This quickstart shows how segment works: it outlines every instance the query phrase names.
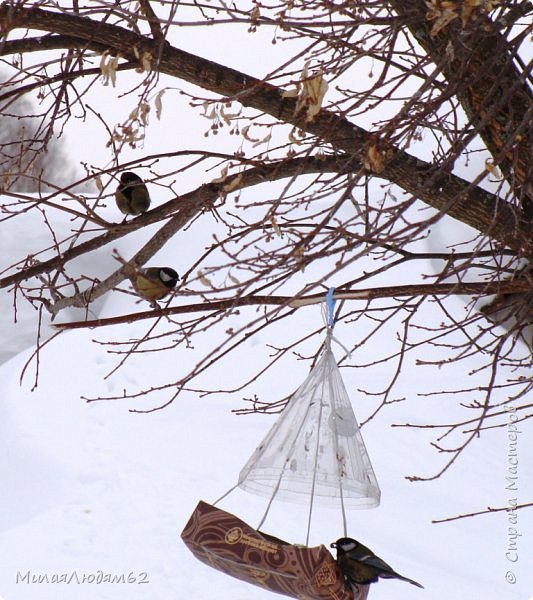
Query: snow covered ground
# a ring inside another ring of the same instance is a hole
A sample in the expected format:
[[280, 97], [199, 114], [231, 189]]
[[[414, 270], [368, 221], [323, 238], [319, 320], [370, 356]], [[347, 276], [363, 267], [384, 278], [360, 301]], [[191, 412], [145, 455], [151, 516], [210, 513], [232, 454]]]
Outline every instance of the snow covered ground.
[[[235, 483], [240, 470], [276, 416], [234, 416], [235, 402], [186, 394], [166, 409], [149, 414], [132, 414], [132, 401], [97, 402], [88, 404], [79, 398], [143, 385], [146, 378], [164, 378], [188, 358], [184, 349], [131, 360], [110, 380], [103, 378], [114, 364], [103, 348], [91, 342], [102, 333], [82, 330], [65, 333], [42, 351], [38, 386], [32, 393], [33, 373], [31, 366], [20, 385], [20, 372], [31, 350], [22, 351], [0, 367], [1, 439], [0, 482], [0, 597], [4, 600], [117, 600], [143, 598], [153, 600], [268, 600], [275, 595], [224, 575], [197, 561], [180, 540], [180, 533], [199, 499], [212, 502]], [[393, 423], [427, 419], [438, 408], [427, 398], [416, 397], [421, 377], [431, 378], [431, 371], [406, 373], [401, 391], [410, 401], [394, 405], [362, 430], [382, 492], [380, 508], [349, 512], [349, 534], [371, 547], [398, 571], [423, 583], [424, 591], [399, 581], [383, 581], [371, 587], [370, 600], [463, 600], [473, 598], [501, 600], [527, 600], [533, 597], [533, 510], [518, 511], [515, 523], [505, 512], [434, 525], [431, 520], [492, 506], [504, 506], [511, 500], [530, 501], [533, 494], [531, 471], [533, 440], [531, 422], [520, 424], [517, 436], [518, 479], [509, 487], [508, 455], [512, 448], [507, 429], [486, 432], [441, 479], [427, 483], [410, 483], [404, 476], [410, 474], [432, 475], [443, 462], [428, 444], [434, 434], [389, 427]], [[299, 544], [305, 540], [306, 507], [277, 502], [263, 530]], [[264, 499], [236, 490], [220, 506], [256, 526], [266, 507]], [[339, 510], [317, 508], [311, 531], [311, 544], [330, 543], [343, 533]], [[355, 391], [361, 371], [342, 370], [358, 419], [365, 417], [367, 406]], [[32, 324], [28, 320], [12, 330], [3, 329], [2, 342], [6, 351], [14, 338], [27, 336]], [[106, 314], [118, 313], [128, 297], [112, 293], [103, 308]], [[307, 367], [297, 364], [294, 373], [279, 369], [279, 381], [303, 380]], [[105, 332], [121, 338], [132, 336], [143, 327], [140, 323]], [[260, 348], [255, 341], [244, 348], [243, 357], [252, 363]], [[315, 307], [305, 318], [315, 327], [321, 312]], [[262, 396], [277, 398], [276, 381], [270, 389], [260, 389]], [[349, 333], [340, 324], [336, 333], [341, 340]], [[108, 575], [119, 579], [114, 583], [99, 580]], [[295, 327], [304, 327], [305, 321], [295, 319]], [[149, 406], [156, 406], [158, 397], [152, 397]]]
[[[144, 386], [148, 380], [167, 381], [195, 356], [194, 351], [182, 349], [131, 359], [109, 379], [104, 378], [116, 362], [92, 339], [129, 339], [144, 328], [140, 323], [98, 331], [74, 331], [63, 334], [42, 350], [38, 387], [33, 391], [33, 365], [20, 384], [20, 375], [35, 337], [36, 311], [19, 305], [18, 324], [12, 325], [12, 297], [0, 291], [0, 361], [7, 360], [0, 368], [0, 600], [213, 600], [270, 600], [275, 595], [224, 575], [195, 560], [179, 537], [199, 499], [212, 502], [235, 484], [240, 470], [270, 427], [276, 416], [235, 416], [230, 410], [242, 406], [239, 401], [185, 394], [167, 408], [150, 414], [132, 414], [128, 409], [147, 405], [125, 401], [85, 403], [80, 397], [107, 394]], [[530, 502], [533, 495], [533, 429], [531, 421], [519, 425], [515, 443], [511, 428], [486, 431], [442, 478], [426, 483], [409, 483], [406, 474], [434, 475], [444, 460], [428, 443], [436, 437], [434, 431], [391, 428], [392, 423], [454, 419], [458, 398], [448, 398], [449, 406], [417, 395], [418, 390], [431, 384], [436, 370], [407, 367], [396, 394], [409, 400], [391, 406], [363, 428], [363, 435], [383, 495], [380, 508], [348, 512], [348, 533], [370, 547], [401, 573], [424, 584], [424, 591], [399, 581], [383, 581], [371, 587], [369, 600], [533, 600], [533, 509], [526, 509], [513, 516], [504, 512], [433, 525], [431, 520], [516, 502]], [[1, 226], [0, 249], [2, 268], [37, 248], [48, 234], [42, 223], [21, 223], [18, 218]], [[263, 530], [298, 544], [306, 540], [307, 507], [277, 502]], [[297, 361], [277, 368], [255, 390], [265, 399], [276, 400], [306, 377], [308, 366]], [[265, 499], [236, 490], [220, 506], [255, 526], [266, 508]], [[329, 544], [343, 533], [338, 509], [317, 508], [311, 531], [311, 544]], [[365, 370], [345, 369], [341, 371], [360, 422], [371, 412], [370, 401], [356, 392], [361, 377], [371, 377]], [[170, 264], [182, 273], [180, 258], [197, 236], [194, 227], [180, 235], [179, 248], [166, 247], [151, 264]], [[107, 247], [94, 257], [71, 267], [99, 278], [115, 266]], [[94, 308], [109, 316], [136, 309], [131, 297], [114, 293]], [[291, 324], [293, 337], [321, 325], [320, 311], [315, 307], [301, 310]], [[276, 338], [266, 335], [243, 347], [238, 368], [254, 362]], [[153, 134], [173, 147], [186, 124], [180, 120], [177, 135]], [[516, 451], [518, 479], [509, 482], [509, 454]], [[350, 330], [339, 323], [335, 335], [347, 344]], [[256, 61], [256, 55], [234, 44], [241, 58]], [[148, 406], [156, 406], [168, 398], [164, 394], [151, 396]], [[125, 256], [131, 255], [127, 240], [114, 245]], [[101, 146], [87, 141], [87, 152], [102, 153]], [[371, 376], [380, 383], [386, 376], [374, 370]], [[219, 370], [221, 380], [238, 369]], [[57, 320], [81, 317], [74, 312]], [[447, 377], [458, 377], [452, 368]]]

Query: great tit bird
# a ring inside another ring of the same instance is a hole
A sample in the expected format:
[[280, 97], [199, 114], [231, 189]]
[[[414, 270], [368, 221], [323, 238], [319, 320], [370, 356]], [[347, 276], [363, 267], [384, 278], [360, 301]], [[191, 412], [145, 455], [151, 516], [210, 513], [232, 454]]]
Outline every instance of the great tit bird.
[[174, 269], [167, 267], [151, 267], [147, 268], [141, 268], [137, 269], [131, 279], [132, 284], [137, 293], [144, 299], [154, 302], [163, 298], [175, 287], [179, 279], [179, 275]]
[[379, 578], [396, 578], [410, 583], [418, 587], [423, 588], [423, 586], [415, 581], [405, 577], [394, 571], [390, 566], [377, 556], [368, 548], [352, 538], [340, 538], [329, 546], [337, 549], [337, 564], [344, 577], [349, 583], [366, 584], [377, 582]]
[[141, 178], [133, 172], [124, 172], [121, 176], [119, 185], [115, 193], [116, 204], [122, 213], [126, 215], [139, 215], [147, 211], [150, 205], [151, 200], [146, 186]]

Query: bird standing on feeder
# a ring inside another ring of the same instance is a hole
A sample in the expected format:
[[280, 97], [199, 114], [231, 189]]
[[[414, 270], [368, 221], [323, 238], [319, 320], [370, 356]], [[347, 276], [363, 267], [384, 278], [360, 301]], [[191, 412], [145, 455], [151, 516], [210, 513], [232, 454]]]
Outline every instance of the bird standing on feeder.
[[154, 302], [163, 298], [169, 294], [172, 289], [176, 286], [179, 276], [175, 270], [169, 267], [150, 267], [148, 268], [138, 268], [131, 277], [132, 284], [136, 292], [143, 298], [149, 301]]
[[126, 215], [139, 215], [147, 211], [150, 205], [151, 200], [146, 186], [142, 179], [133, 172], [124, 172], [121, 176], [119, 185], [115, 193], [116, 204], [121, 212]]
[[337, 564], [342, 574], [349, 583], [366, 584], [377, 582], [379, 578], [396, 578], [410, 583], [418, 587], [423, 588], [423, 586], [415, 581], [401, 575], [396, 572], [385, 562], [373, 553], [370, 549], [351, 538], [340, 538], [329, 546], [337, 549]]

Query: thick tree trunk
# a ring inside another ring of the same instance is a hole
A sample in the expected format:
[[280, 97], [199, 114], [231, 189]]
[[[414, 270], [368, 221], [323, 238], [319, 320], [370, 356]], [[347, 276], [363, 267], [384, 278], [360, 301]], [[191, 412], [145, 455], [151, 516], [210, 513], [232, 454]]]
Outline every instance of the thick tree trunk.
[[[501, 32], [505, 25], [492, 21], [483, 14], [477, 14], [466, 23], [462, 22], [460, 7], [456, 7], [457, 17], [437, 33], [431, 34], [432, 21], [428, 20], [428, 4], [423, 0], [389, 0], [389, 4], [404, 20], [414, 37], [435, 63], [440, 66], [447, 80], [454, 90], [471, 123], [476, 127], [487, 148], [502, 171], [522, 208], [520, 217], [526, 227], [533, 228], [533, 163], [532, 159], [533, 137], [533, 97], [525, 81], [528, 76], [527, 69], [521, 72], [517, 69], [511, 49]], [[528, 6], [531, 11], [532, 5], [525, 1], [520, 10], [524, 15]]]

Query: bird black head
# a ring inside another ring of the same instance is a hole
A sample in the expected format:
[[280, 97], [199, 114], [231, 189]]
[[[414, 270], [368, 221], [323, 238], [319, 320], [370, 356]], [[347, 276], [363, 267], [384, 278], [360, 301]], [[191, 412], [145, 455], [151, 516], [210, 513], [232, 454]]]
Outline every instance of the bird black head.
[[139, 176], [132, 172], [122, 172], [120, 180], [122, 184], [127, 184], [142, 183], [142, 179]]
[[174, 288], [179, 280], [179, 275], [174, 269], [167, 267], [160, 268], [159, 277], [166, 287], [170, 288]]
[[338, 553], [342, 554], [343, 553], [349, 552], [355, 549], [359, 544], [357, 541], [351, 538], [344, 537], [337, 540], [337, 541], [330, 544], [330, 547], [336, 548]]

